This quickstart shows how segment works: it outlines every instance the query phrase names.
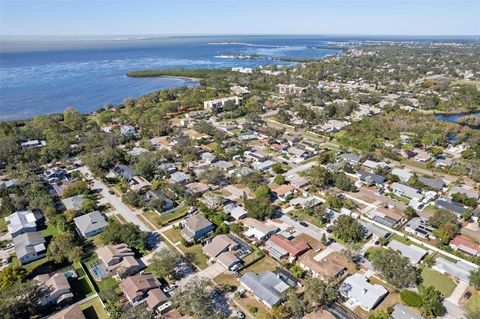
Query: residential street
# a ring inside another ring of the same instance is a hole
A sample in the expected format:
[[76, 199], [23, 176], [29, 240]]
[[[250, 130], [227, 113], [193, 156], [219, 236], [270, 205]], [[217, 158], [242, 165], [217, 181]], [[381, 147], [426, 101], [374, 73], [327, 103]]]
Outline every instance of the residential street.
[[117, 213], [119, 213], [126, 221], [134, 224], [139, 226], [141, 230], [146, 231], [150, 231], [150, 229], [139, 219], [137, 215], [141, 213], [141, 211], [132, 211], [129, 207], [125, 205], [117, 195], [113, 195], [109, 193], [109, 188], [102, 182], [98, 179], [94, 178], [90, 170], [85, 166], [81, 166], [78, 170], [83, 174], [94, 180], [93, 187], [95, 189], [101, 189], [101, 194], [111, 205]]

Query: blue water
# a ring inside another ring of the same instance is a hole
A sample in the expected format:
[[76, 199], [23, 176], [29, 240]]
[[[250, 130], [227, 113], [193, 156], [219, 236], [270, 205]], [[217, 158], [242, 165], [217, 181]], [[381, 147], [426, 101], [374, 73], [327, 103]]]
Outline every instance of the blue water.
[[444, 122], [455, 123], [463, 116], [472, 114], [480, 118], [480, 112], [476, 112], [478, 113], [465, 113], [447, 114], [440, 114], [435, 116], [436, 118], [437, 119]]
[[126, 72], [133, 70], [165, 68], [229, 68], [233, 66], [252, 67], [269, 64], [293, 64], [279, 61], [227, 59], [218, 56], [237, 54], [255, 54], [282, 57], [321, 58], [327, 55], [342, 54], [341, 50], [325, 49], [314, 47], [327, 44], [327, 39], [311, 37], [173, 37], [169, 38], [136, 39], [54, 40], [2, 40], [0, 47], [0, 120], [9, 120], [27, 118], [40, 115], [61, 112], [68, 107], [73, 107], [82, 112], [91, 112], [109, 103], [121, 103], [125, 97], [136, 97], [158, 89], [191, 85], [196, 85], [196, 81], [170, 78], [126, 78]]

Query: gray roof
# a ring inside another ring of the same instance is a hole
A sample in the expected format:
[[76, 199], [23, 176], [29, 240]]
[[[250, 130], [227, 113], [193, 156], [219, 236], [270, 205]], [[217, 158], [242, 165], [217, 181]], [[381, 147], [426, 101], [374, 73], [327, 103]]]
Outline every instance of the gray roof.
[[80, 210], [84, 199], [84, 195], [78, 195], [70, 197], [69, 197], [62, 200], [62, 202], [66, 209]]
[[170, 175], [170, 182], [173, 183], [179, 183], [189, 181], [190, 178], [189, 175], [186, 174], [182, 172], [178, 171], [173, 173]]
[[27, 211], [19, 211], [12, 214], [4, 218], [7, 224], [8, 231], [11, 235], [23, 229], [35, 228], [37, 225], [37, 221], [42, 217], [41, 214], [29, 210]]
[[400, 252], [403, 256], [407, 257], [413, 264], [418, 264], [427, 253], [427, 251], [415, 245], [406, 245], [396, 240], [392, 240], [387, 246], [387, 247]]
[[391, 315], [393, 319], [423, 319], [425, 318], [421, 316], [412, 311], [411, 309], [406, 306], [402, 304], [396, 304], [393, 311]]
[[353, 163], [357, 163], [359, 162], [361, 158], [358, 154], [352, 153], [345, 153], [339, 156], [341, 157], [349, 162]]
[[448, 260], [442, 257], [436, 258], [436, 263], [431, 267], [434, 269], [444, 274], [447, 274], [455, 277], [467, 283], [469, 282], [470, 273], [476, 270], [476, 268], [469, 265], [460, 261], [458, 261], [455, 263]]
[[135, 176], [135, 169], [129, 166], [118, 164], [120, 165], [117, 165], [111, 169], [112, 172], [117, 175], [122, 175], [124, 178], [129, 179], [134, 176]]
[[212, 164], [211, 165], [211, 166], [216, 167], [220, 169], [227, 170], [233, 167], [234, 165], [232, 163], [225, 161], [221, 160], [221, 161], [216, 162]]
[[388, 294], [388, 292], [383, 286], [376, 284], [370, 284], [366, 276], [356, 273], [351, 276], [345, 279], [343, 283], [341, 284], [340, 289], [341, 294], [345, 296], [353, 299], [360, 304], [363, 308], [368, 309], [373, 309], [384, 296]]
[[247, 287], [260, 299], [264, 301], [268, 304], [272, 306], [279, 304], [283, 299], [281, 293], [288, 289], [289, 286], [279, 278], [274, 273], [269, 271], [265, 271], [257, 275], [253, 272], [249, 272], [243, 275], [240, 279], [241, 283]]
[[46, 241], [40, 232], [29, 232], [16, 236], [13, 241], [17, 258], [21, 259], [21, 258], [30, 253], [36, 252], [40, 251], [45, 250], [45, 245]]
[[394, 175], [398, 176], [400, 180], [404, 181], [405, 182], [409, 180], [413, 175], [409, 170], [397, 168], [395, 168], [390, 172]]
[[422, 199], [424, 197], [423, 196], [419, 191], [418, 189], [399, 183], [395, 182], [391, 184], [392, 189], [393, 189], [398, 191], [402, 193], [403, 196], [410, 198]]
[[445, 184], [443, 180], [439, 179], [423, 177], [422, 176], [417, 179], [423, 184], [434, 189], [441, 190], [444, 186]]
[[477, 192], [461, 187], [456, 187], [458, 186], [454, 187], [450, 190], [450, 195], [452, 195], [458, 193], [463, 194], [469, 198], [473, 198], [477, 199], [479, 198], [479, 194]]
[[360, 176], [360, 179], [364, 181], [368, 181], [370, 180], [376, 184], [382, 184], [385, 182], [386, 178], [383, 176], [366, 172], [361, 170], [358, 172]]
[[95, 211], [88, 214], [87, 214], [74, 218], [74, 221], [78, 229], [84, 234], [89, 233], [96, 230], [105, 228], [109, 224], [106, 220], [104, 216], [98, 211]]
[[440, 208], [448, 210], [457, 214], [462, 214], [465, 212], [466, 208], [461, 204], [445, 198], [440, 198], [436, 200], [435, 205]]

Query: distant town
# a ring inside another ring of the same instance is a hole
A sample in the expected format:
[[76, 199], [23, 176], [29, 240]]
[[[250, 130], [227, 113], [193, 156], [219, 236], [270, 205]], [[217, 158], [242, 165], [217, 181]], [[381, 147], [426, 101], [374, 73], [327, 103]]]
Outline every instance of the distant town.
[[[173, 76], [195, 78], [199, 86], [161, 90], [83, 115], [70, 107], [64, 113], [0, 123], [0, 309], [2, 318], [101, 319], [153, 318], [364, 319], [480, 318], [480, 47], [477, 42], [431, 41], [374, 41], [340, 46], [345, 54], [316, 60], [282, 59], [297, 63], [292, 66], [237, 67], [226, 69], [131, 70], [130, 77]], [[260, 56], [236, 56], [240, 59], [264, 59]]]

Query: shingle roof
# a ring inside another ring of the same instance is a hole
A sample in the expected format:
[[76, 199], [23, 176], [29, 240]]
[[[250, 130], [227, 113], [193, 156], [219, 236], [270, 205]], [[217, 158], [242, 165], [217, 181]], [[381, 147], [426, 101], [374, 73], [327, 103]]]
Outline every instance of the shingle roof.
[[287, 289], [288, 285], [286, 284], [273, 273], [269, 271], [265, 271], [257, 275], [252, 272], [248, 272], [243, 275], [240, 279], [243, 285], [247, 287], [260, 299], [261, 299], [271, 306], [277, 305], [279, 303], [283, 300], [281, 293]]
[[387, 247], [400, 252], [403, 256], [407, 257], [412, 263], [417, 264], [421, 261], [421, 260], [427, 253], [427, 251], [415, 245], [406, 245], [396, 240], [392, 240], [387, 246]]
[[74, 218], [74, 221], [80, 231], [84, 234], [89, 233], [96, 230], [104, 228], [109, 225], [108, 221], [106, 221], [104, 216], [98, 211], [94, 211], [94, 212]]
[[340, 288], [340, 292], [344, 295], [354, 299], [366, 309], [372, 309], [388, 292], [383, 286], [376, 284], [370, 284], [366, 276], [356, 273], [351, 276], [345, 279]]
[[193, 231], [195, 232], [203, 229], [208, 227], [212, 225], [212, 223], [207, 219], [201, 215], [200, 214], [196, 214], [186, 219], [185, 224], [185, 225], [188, 229]]

